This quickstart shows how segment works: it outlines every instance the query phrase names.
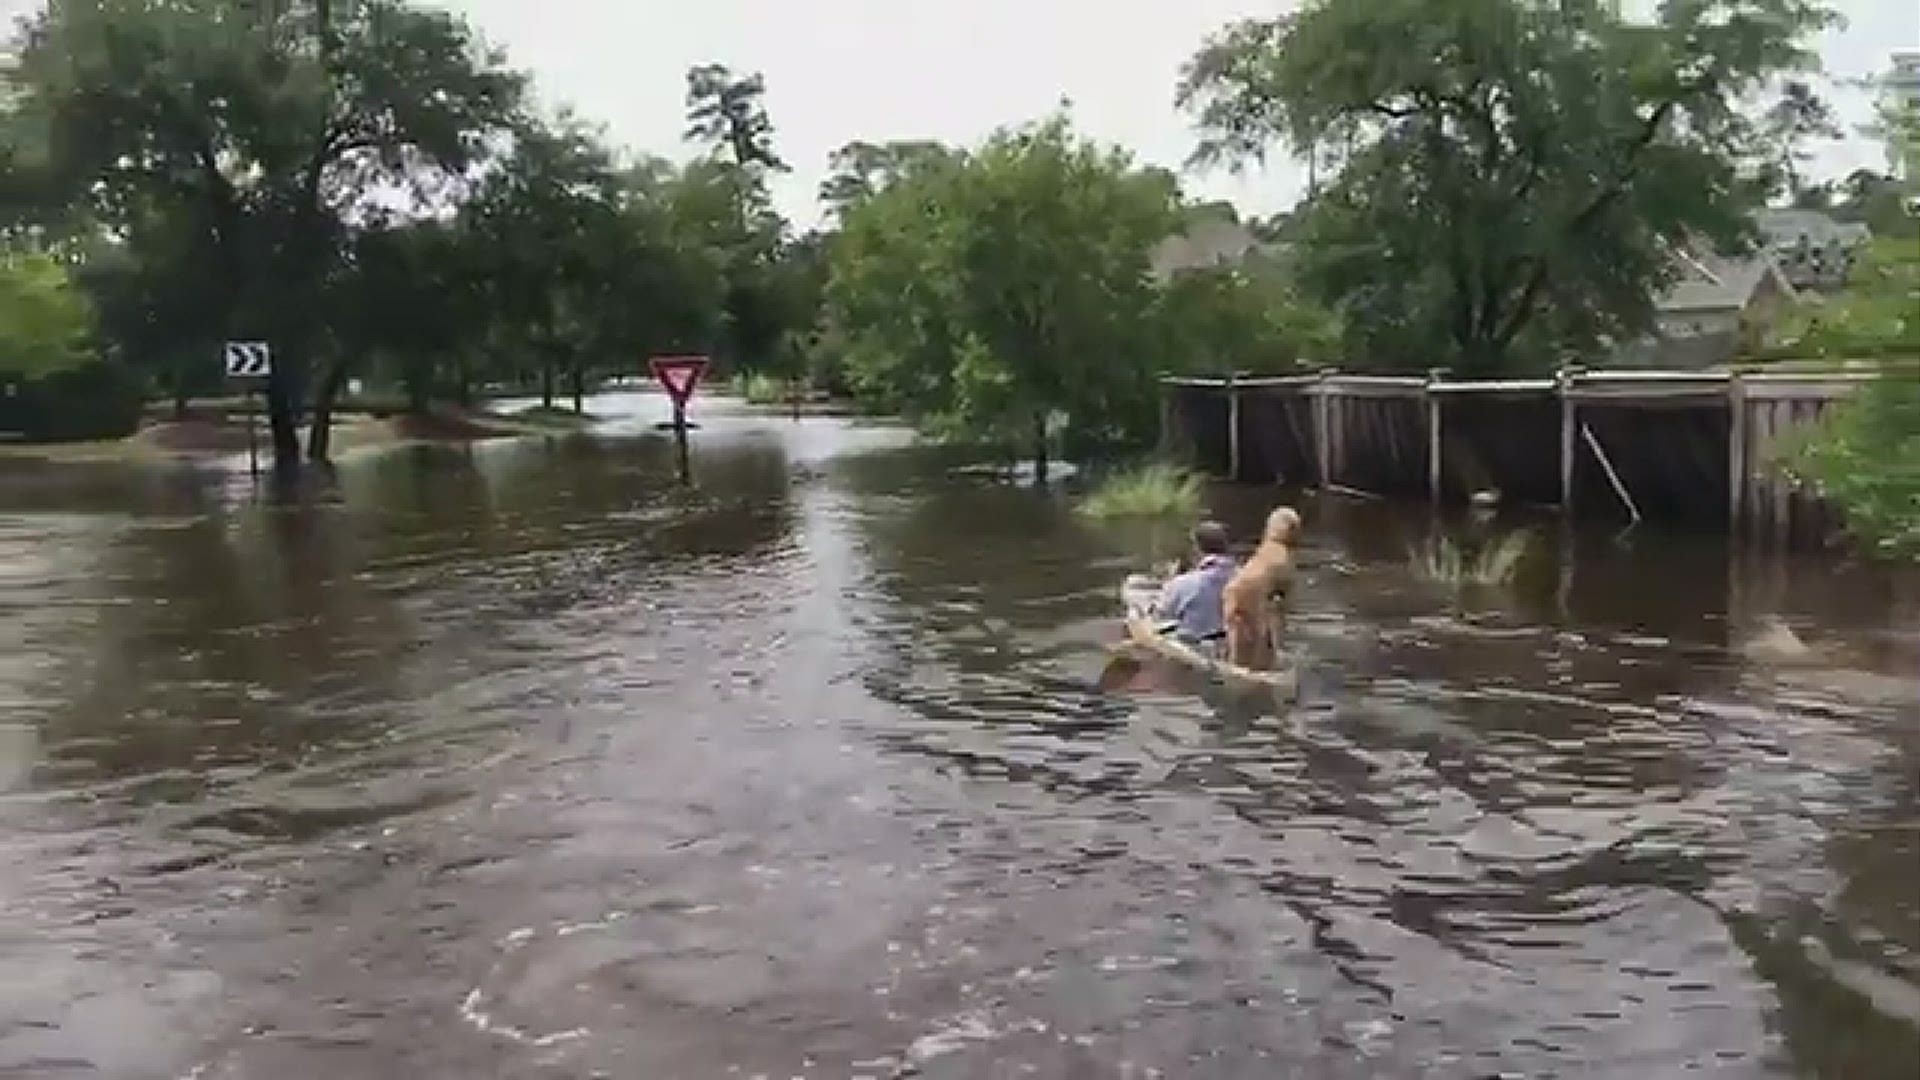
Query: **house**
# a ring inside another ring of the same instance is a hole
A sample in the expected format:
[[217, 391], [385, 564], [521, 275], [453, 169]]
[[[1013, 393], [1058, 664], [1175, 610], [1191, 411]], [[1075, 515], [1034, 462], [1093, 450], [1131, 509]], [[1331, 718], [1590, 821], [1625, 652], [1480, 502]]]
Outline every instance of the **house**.
[[1263, 247], [1263, 242], [1245, 225], [1230, 217], [1204, 216], [1190, 223], [1186, 229], [1163, 240], [1150, 255], [1151, 270], [1156, 280], [1163, 282], [1180, 272], [1238, 266]]
[[1843, 223], [1818, 210], [1788, 208], [1764, 209], [1754, 216], [1764, 246], [1796, 289], [1830, 291], [1844, 287], [1859, 249], [1872, 238], [1867, 226], [1860, 223]]
[[1763, 250], [1743, 256], [1680, 254], [1681, 275], [1657, 300], [1653, 335], [1617, 350], [1615, 362], [1629, 366], [1673, 368], [1700, 368], [1726, 362], [1745, 350], [1758, 345], [1764, 332], [1782, 308], [1797, 297], [1797, 290], [1770, 252]]

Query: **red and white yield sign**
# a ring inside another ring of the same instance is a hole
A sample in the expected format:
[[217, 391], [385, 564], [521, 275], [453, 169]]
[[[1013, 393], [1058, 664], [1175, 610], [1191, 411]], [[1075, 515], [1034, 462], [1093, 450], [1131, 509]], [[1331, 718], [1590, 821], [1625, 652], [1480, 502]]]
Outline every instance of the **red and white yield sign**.
[[649, 359], [649, 366], [652, 373], [673, 400], [676, 410], [682, 409], [690, 399], [709, 365], [709, 358], [704, 356], [656, 356]]

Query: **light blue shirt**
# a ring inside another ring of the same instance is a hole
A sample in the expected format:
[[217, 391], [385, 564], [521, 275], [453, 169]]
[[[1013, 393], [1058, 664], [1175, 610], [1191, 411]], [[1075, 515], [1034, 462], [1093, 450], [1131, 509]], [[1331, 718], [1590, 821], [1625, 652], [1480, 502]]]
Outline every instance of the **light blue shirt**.
[[1235, 560], [1226, 555], [1209, 555], [1203, 557], [1195, 568], [1168, 581], [1155, 604], [1155, 614], [1160, 620], [1173, 623], [1175, 635], [1195, 644], [1224, 635], [1223, 606], [1223, 590], [1237, 568]]

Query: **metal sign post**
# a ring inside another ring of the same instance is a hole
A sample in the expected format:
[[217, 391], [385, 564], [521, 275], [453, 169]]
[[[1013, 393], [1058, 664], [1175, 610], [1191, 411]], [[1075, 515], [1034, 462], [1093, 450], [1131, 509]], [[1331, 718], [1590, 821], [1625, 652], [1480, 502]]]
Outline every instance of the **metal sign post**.
[[228, 379], [242, 381], [245, 387], [245, 405], [248, 421], [248, 454], [250, 475], [257, 479], [259, 474], [257, 446], [258, 409], [256, 405], [256, 390], [259, 384], [271, 376], [271, 350], [268, 343], [259, 341], [227, 342], [222, 351], [224, 370]]
[[669, 395], [673, 406], [673, 418], [670, 425], [675, 435], [678, 472], [682, 484], [691, 482], [686, 408], [709, 364], [709, 358], [702, 356], [658, 356], [650, 359], [649, 366], [652, 373]]

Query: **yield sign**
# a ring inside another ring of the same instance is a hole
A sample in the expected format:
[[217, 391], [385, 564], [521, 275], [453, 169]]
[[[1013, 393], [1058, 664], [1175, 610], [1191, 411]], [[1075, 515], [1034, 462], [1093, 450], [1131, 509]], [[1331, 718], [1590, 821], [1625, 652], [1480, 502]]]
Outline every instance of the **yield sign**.
[[677, 409], [683, 407], [692, 396], [709, 363], [708, 358], [703, 356], [658, 356], [650, 359], [649, 364], [652, 373], [672, 399]]

